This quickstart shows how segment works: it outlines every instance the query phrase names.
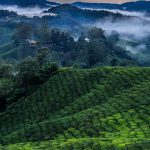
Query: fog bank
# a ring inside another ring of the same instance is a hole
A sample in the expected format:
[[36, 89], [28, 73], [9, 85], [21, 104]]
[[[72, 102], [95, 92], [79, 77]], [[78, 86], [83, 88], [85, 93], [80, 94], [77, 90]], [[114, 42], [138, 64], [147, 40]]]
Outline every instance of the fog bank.
[[18, 15], [26, 16], [32, 18], [35, 16], [37, 16], [41, 17], [45, 15], [56, 16], [55, 14], [49, 13], [45, 14], [47, 13], [43, 13], [43, 11], [45, 11], [49, 9], [50, 8], [45, 9], [47, 8], [32, 7], [23, 8], [19, 7], [16, 5], [7, 6], [5, 5], [0, 5], [0, 10], [5, 10], [17, 12]]
[[118, 32], [121, 36], [127, 38], [127, 39], [138, 40], [143, 40], [144, 38], [148, 38], [150, 35], [150, 22], [146, 22], [141, 20], [137, 18], [134, 18], [123, 20], [112, 21], [114, 20], [110, 18], [106, 18], [98, 21], [97, 21], [95, 25], [100, 28], [104, 29], [105, 30], [107, 34], [109, 34], [114, 30]]

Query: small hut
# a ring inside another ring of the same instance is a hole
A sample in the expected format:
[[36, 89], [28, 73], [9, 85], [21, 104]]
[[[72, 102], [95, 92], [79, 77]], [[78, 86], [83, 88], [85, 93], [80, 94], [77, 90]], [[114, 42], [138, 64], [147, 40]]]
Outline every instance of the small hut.
[[26, 42], [29, 47], [37, 47], [38, 46], [38, 42], [34, 40], [27, 39]]

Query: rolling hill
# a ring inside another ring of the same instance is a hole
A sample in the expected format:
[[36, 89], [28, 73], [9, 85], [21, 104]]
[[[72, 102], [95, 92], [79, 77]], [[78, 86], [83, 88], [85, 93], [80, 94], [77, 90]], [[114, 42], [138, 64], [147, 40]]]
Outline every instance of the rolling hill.
[[[71, 5], [76, 6], [82, 8], [100, 9], [115, 9], [131, 11], [139, 11], [150, 12], [150, 3], [149, 1], [145, 1], [144, 0], [140, 1], [136, 1], [119, 4], [107, 3], [95, 3], [77, 2], [71, 3]], [[40, 6], [40, 7], [51, 6], [57, 6], [61, 5], [60, 3], [48, 1], [49, 0], [18, 0], [20, 1], [16, 0], [1, 0], [0, 3], [0, 5], [17, 5], [23, 7]]]
[[70, 16], [74, 19], [75, 18], [79, 20], [79, 21], [85, 18], [89, 20], [91, 19], [98, 20], [96, 19], [101, 19], [105, 17], [113, 17], [114, 19], [117, 18], [121, 17], [123, 18], [127, 18], [127, 17], [122, 15], [118, 13], [118, 14], [106, 11], [99, 11], [86, 10], [86, 9], [84, 10], [70, 4], [64, 4], [54, 7], [51, 8], [47, 11], [45, 12], [57, 14], [60, 17], [66, 17]]
[[84, 149], [88, 150], [115, 149], [119, 150], [122, 149], [131, 150], [136, 149], [140, 149], [144, 150], [149, 149], [150, 145], [150, 72], [150, 68], [126, 67], [127, 68], [117, 67], [100, 67], [102, 68], [87, 69], [87, 70], [67, 68], [61, 69], [59, 73], [50, 78], [49, 81], [42, 85], [39, 89], [29, 96], [24, 98], [10, 106], [4, 113], [0, 114], [0, 149], [3, 150], [60, 150], [79, 150]]
[[[63, 30], [67, 30], [67, 31], [76, 33], [76, 38], [80, 33], [80, 31], [84, 32], [88, 27], [95, 24], [98, 20], [103, 19], [108, 17], [115, 21], [115, 20], [120, 19], [127, 19], [131, 18], [127, 16], [122, 16], [124, 15], [117, 13], [113, 13], [108, 11], [86, 10], [88, 9], [84, 10], [82, 9], [77, 7], [70, 4], [63, 4], [58, 6], [50, 8], [47, 12], [46, 10], [45, 13], [49, 13], [56, 14], [58, 15], [53, 19], [49, 19], [49, 24], [52, 26], [59, 28]], [[48, 16], [44, 18], [49, 18], [49, 16]], [[61, 21], [61, 25], [60, 23]]]
[[133, 11], [137, 11], [150, 12], [150, 2], [148, 1], [136, 1], [132, 2], [129, 2], [121, 4], [117, 4], [105, 3], [92, 3], [78, 2], [72, 3], [72, 5], [82, 8], [98, 9], [116, 9], [120, 10]]

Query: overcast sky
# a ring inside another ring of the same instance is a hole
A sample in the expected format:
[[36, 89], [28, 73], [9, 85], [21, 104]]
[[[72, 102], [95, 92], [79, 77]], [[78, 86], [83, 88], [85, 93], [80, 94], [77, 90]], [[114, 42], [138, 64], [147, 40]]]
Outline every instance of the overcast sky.
[[49, 0], [52, 1], [57, 2], [66, 3], [78, 1], [87, 2], [99, 3], [103, 2], [101, 3], [122, 3], [127, 2], [132, 0]]

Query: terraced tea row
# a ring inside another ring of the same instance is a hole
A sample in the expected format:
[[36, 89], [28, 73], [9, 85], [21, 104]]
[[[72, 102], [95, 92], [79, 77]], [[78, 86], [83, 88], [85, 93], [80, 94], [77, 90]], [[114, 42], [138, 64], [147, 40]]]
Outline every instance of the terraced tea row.
[[3, 146], [4, 149], [18, 148], [31, 149], [42, 149], [57, 150], [66, 149], [70, 150], [91, 149], [132, 149], [137, 147], [147, 149], [150, 147], [150, 68], [115, 68], [107, 67], [105, 68], [100, 68], [85, 70], [81, 70], [65, 69], [53, 77], [39, 89], [29, 97], [21, 100], [17, 103], [11, 106], [0, 118], [1, 123], [0, 126], [0, 132], [3, 137], [1, 139], [1, 143], [8, 144], [8, 146]]

